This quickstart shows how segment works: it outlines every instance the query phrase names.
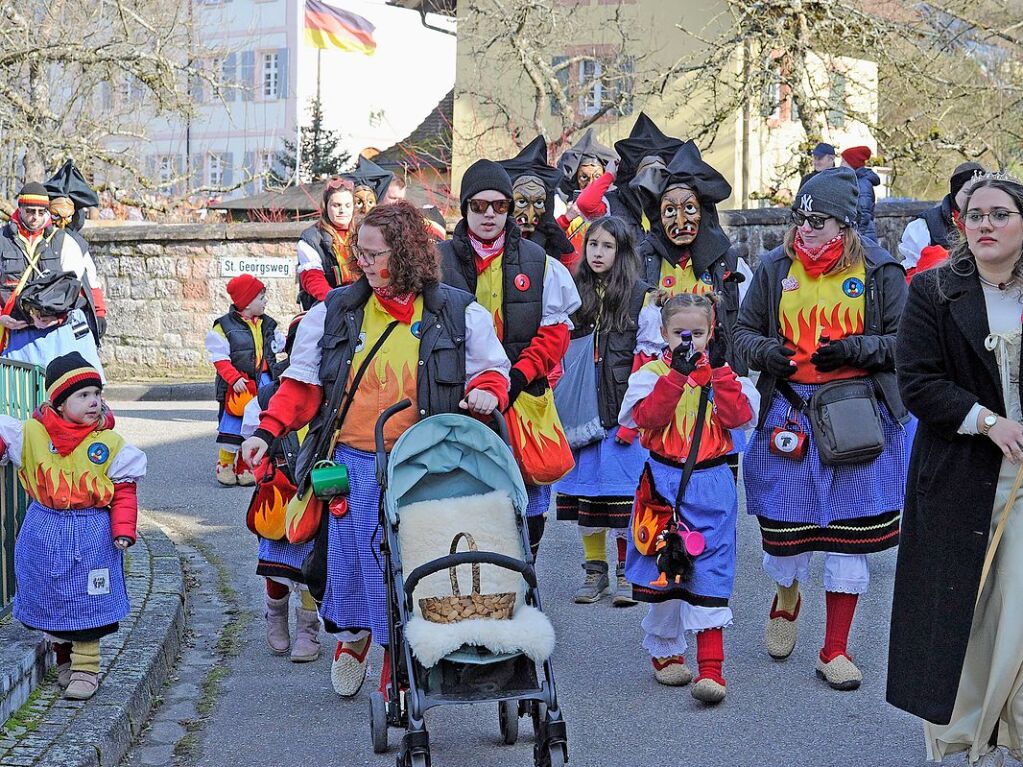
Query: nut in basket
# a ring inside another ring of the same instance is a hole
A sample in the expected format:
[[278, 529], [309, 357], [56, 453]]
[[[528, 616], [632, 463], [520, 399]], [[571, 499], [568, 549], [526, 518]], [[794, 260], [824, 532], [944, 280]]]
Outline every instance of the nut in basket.
[[[470, 619], [485, 618], [502, 620], [510, 618], [515, 605], [517, 593], [511, 592], [484, 595], [480, 593], [480, 565], [474, 562], [471, 566], [472, 572], [472, 591], [469, 595], [461, 596], [455, 567], [449, 568], [452, 596], [422, 598], [418, 601], [424, 619], [435, 623], [448, 624]], [[460, 539], [465, 538], [470, 551], [475, 552], [479, 550], [472, 535], [466, 532], [460, 532], [453, 538], [450, 548], [450, 554], [456, 553]]]

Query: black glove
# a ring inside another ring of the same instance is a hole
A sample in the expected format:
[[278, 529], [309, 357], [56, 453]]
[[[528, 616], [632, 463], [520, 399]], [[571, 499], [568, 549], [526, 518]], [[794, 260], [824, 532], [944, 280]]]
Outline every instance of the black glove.
[[518, 396], [528, 384], [525, 375], [519, 370], [513, 367], [510, 372], [510, 382], [508, 407], [510, 408]]
[[820, 372], [829, 372], [853, 363], [853, 351], [846, 339], [822, 344], [809, 359]]
[[684, 335], [681, 341], [672, 352], [672, 357], [671, 368], [687, 378], [696, 368], [700, 357], [699, 353], [690, 356], [692, 349], [692, 343], [691, 338]]
[[97, 334], [98, 338], [97, 341], [101, 339], [105, 336], [107, 328], [107, 321], [105, 317], [96, 316], [96, 320]]
[[710, 366], [714, 369], [722, 367], [727, 364], [727, 350], [728, 344], [722, 327], [719, 322], [715, 327], [713, 336], [708, 345], [708, 359]]
[[790, 377], [796, 372], [796, 368], [791, 359], [795, 352], [779, 343], [769, 349], [764, 356], [762, 368], [763, 371], [777, 378], [781, 378], [786, 379]]

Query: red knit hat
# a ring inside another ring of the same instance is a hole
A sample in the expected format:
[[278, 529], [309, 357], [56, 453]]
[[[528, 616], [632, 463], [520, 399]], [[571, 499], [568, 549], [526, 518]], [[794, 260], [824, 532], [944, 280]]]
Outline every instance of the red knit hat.
[[250, 274], [241, 274], [231, 279], [227, 285], [227, 291], [235, 307], [240, 311], [245, 309], [265, 288], [265, 284]]
[[866, 146], [856, 146], [844, 150], [841, 154], [842, 158], [846, 161], [851, 168], [858, 169], [863, 167], [872, 154], [872, 150]]

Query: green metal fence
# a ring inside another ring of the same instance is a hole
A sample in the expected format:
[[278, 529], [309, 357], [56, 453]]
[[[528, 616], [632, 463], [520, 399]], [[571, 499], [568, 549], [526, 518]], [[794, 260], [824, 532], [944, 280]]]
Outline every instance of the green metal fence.
[[[23, 519], [27, 505], [27, 498], [21, 487], [12, 465], [8, 463], [0, 468], [0, 616], [5, 615], [10, 609], [15, 590], [14, 569], [14, 546], [19, 525]], [[0, 359], [0, 413], [22, 420], [30, 417], [33, 411], [45, 398], [43, 370], [35, 366], [15, 361]]]

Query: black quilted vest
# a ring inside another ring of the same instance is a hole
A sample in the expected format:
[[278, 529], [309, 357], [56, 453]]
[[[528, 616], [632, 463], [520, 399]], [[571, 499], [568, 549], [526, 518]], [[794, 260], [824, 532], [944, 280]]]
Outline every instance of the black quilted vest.
[[[239, 371], [246, 375], [258, 384], [259, 376], [256, 367], [256, 348], [250, 327], [233, 308], [230, 312], [217, 319], [213, 325], [219, 324], [230, 346], [230, 362]], [[260, 326], [262, 334], [262, 360], [272, 367], [276, 359], [272, 348], [277, 322], [267, 315], [263, 315]], [[228, 383], [218, 374], [216, 378], [216, 399], [222, 403], [227, 395]]]

